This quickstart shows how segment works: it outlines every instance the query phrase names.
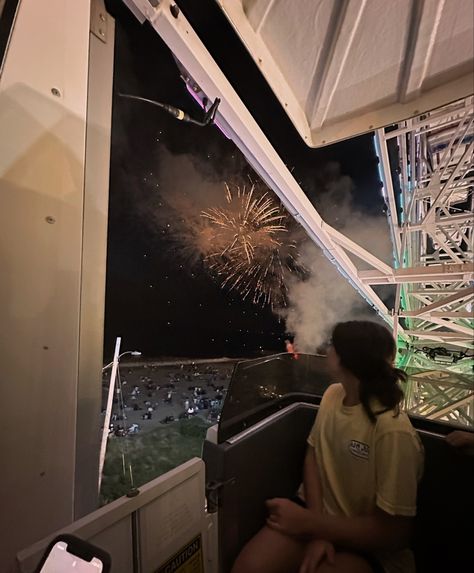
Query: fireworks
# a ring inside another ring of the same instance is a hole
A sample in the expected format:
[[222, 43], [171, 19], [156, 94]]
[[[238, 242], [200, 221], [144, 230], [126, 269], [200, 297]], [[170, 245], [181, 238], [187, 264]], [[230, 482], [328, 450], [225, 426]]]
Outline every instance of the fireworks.
[[249, 188], [236, 186], [234, 193], [226, 183], [226, 206], [222, 208], [211, 208], [201, 213], [202, 223], [198, 237], [199, 247], [206, 265], [219, 277], [223, 288], [236, 291], [245, 299], [250, 296], [255, 303], [285, 306], [287, 291], [285, 279], [289, 273], [298, 272], [296, 243], [289, 237], [288, 218], [281, 205], [266, 191], [259, 190], [254, 183]]

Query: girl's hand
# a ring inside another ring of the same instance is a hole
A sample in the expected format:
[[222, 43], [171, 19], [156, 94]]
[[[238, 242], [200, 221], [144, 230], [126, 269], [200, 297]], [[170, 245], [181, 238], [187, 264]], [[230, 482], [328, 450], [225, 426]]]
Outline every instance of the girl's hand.
[[320, 564], [326, 560], [327, 560], [329, 564], [334, 565], [335, 561], [335, 551], [334, 546], [330, 542], [322, 540], [316, 540], [309, 542], [305, 550], [304, 558], [298, 573], [315, 573]]
[[474, 434], [469, 432], [461, 431], [454, 431], [445, 437], [448, 444], [454, 447], [459, 448], [470, 448], [474, 447]]
[[298, 537], [306, 537], [312, 535], [313, 522], [315, 519], [315, 514], [293, 502], [284, 498], [276, 498], [267, 500], [266, 504], [269, 514], [266, 522], [269, 527], [287, 535]]

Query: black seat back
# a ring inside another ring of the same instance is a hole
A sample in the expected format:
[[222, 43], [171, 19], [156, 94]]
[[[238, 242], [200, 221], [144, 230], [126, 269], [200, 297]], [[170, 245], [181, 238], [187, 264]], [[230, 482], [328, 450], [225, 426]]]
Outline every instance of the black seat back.
[[265, 500], [274, 497], [290, 497], [296, 494], [298, 487], [302, 480], [302, 470], [306, 446], [306, 440], [315, 417], [316, 407], [306, 406], [299, 407], [295, 408], [281, 415], [274, 415], [259, 429], [233, 443], [213, 444], [206, 441], [204, 445], [203, 456], [206, 466], [206, 480], [208, 484], [224, 484], [219, 489], [219, 530], [220, 572], [228, 573], [241, 548], [265, 523]]
[[463, 454], [449, 446], [442, 437], [419, 432], [425, 448], [425, 470], [418, 492], [418, 509], [415, 524], [414, 550], [418, 573], [449, 572], [461, 572], [474, 570], [474, 539], [473, 534], [474, 508], [474, 457]]

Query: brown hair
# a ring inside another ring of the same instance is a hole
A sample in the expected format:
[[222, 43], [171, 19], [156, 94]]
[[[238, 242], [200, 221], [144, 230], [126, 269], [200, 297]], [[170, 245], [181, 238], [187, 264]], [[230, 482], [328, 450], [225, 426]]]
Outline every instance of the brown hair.
[[[392, 365], [396, 350], [395, 340], [387, 328], [374, 322], [366, 321], [350, 321], [337, 324], [333, 330], [332, 343], [342, 366], [353, 374], [359, 381], [360, 385], [359, 389], [360, 401], [369, 419], [375, 424], [377, 414], [391, 410], [395, 410], [395, 415], [399, 415], [399, 405], [403, 398], [403, 392], [399, 385], [399, 381], [406, 382], [408, 374]], [[370, 402], [372, 398], [376, 398], [384, 407], [382, 411], [374, 412], [371, 407]]]

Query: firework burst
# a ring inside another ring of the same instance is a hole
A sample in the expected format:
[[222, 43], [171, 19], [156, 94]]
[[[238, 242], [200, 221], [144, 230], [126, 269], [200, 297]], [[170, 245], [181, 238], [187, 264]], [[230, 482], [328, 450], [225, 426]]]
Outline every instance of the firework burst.
[[303, 271], [297, 262], [297, 251], [296, 244], [289, 236], [289, 223], [288, 216], [281, 205], [270, 194], [253, 184], [247, 188], [243, 186], [235, 186], [234, 192], [226, 183], [226, 206], [222, 208], [211, 208], [201, 212], [202, 224], [198, 239], [205, 263], [219, 278], [223, 288], [236, 291], [245, 299], [250, 297], [254, 303], [267, 304], [274, 306], [285, 306], [287, 302], [287, 289], [285, 280], [289, 274]]

